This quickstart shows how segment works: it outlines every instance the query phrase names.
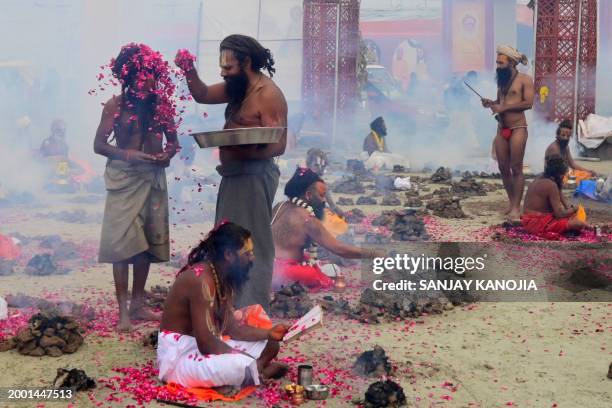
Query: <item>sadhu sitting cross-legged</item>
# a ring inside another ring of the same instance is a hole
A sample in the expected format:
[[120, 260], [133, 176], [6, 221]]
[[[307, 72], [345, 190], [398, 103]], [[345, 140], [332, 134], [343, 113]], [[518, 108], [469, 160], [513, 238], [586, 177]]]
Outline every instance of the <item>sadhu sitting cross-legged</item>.
[[527, 191], [524, 203], [524, 213], [521, 219], [523, 227], [529, 232], [536, 235], [551, 234], [561, 234], [571, 231], [579, 231], [590, 226], [577, 216], [578, 209], [568, 203], [562, 192], [563, 178], [568, 168], [560, 155], [552, 155], [547, 158], [544, 174], [536, 178]]
[[223, 223], [217, 227], [189, 254], [188, 263], [179, 273], [168, 294], [164, 308], [158, 340], [157, 358], [160, 380], [190, 388], [195, 387], [209, 388], [224, 387], [220, 390], [226, 393], [228, 387], [240, 387], [259, 384], [267, 379], [280, 377], [286, 373], [287, 367], [283, 364], [272, 362], [279, 352], [279, 343], [289, 328], [283, 325], [272, 326], [261, 307], [255, 307], [264, 318], [250, 320], [246, 317], [244, 325], [237, 319], [232, 306], [234, 295], [249, 278], [249, 271], [254, 260], [253, 245], [250, 232], [234, 223]]

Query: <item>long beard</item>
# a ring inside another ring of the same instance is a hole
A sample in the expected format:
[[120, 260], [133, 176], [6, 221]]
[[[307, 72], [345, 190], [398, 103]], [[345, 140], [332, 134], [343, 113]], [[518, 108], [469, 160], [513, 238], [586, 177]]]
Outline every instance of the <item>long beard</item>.
[[238, 73], [240, 74], [225, 77], [225, 81], [226, 85], [225, 90], [226, 94], [229, 96], [231, 103], [240, 103], [244, 99], [249, 83], [248, 77], [245, 72]]
[[560, 150], [564, 153], [569, 143], [569, 139], [557, 139], [557, 143], [558, 142], [560, 146]]
[[311, 203], [311, 206], [313, 210], [314, 214], [317, 219], [322, 220], [324, 217], [324, 210], [326, 205], [324, 201], [320, 203]]
[[224, 278], [224, 282], [232, 288], [236, 292], [240, 291], [244, 285], [249, 279], [249, 273], [252, 266], [252, 262], [242, 267], [238, 262], [235, 264], [230, 266], [227, 272], [227, 274]]
[[503, 88], [505, 88], [509, 83], [511, 79], [512, 75], [512, 69], [509, 67], [505, 68], [497, 68], [496, 71], [496, 78], [498, 87]]
[[143, 134], [148, 132], [149, 125], [155, 113], [157, 99], [156, 95], [152, 93], [143, 98], [139, 97], [136, 92], [129, 90], [126, 93], [128, 106], [129, 105], [133, 106], [129, 110], [135, 113], [138, 119], [138, 124]]

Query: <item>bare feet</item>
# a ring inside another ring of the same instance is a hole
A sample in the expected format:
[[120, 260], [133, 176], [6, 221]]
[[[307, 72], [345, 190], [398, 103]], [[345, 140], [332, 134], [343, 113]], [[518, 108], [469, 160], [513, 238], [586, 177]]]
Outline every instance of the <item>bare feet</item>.
[[265, 367], [261, 373], [264, 379], [279, 379], [283, 377], [287, 374], [289, 367], [285, 364], [280, 363], [276, 362], [272, 362]]
[[120, 311], [119, 316], [120, 314], [118, 323], [116, 327], [117, 331], [121, 333], [130, 332], [132, 329], [131, 323], [127, 311], [123, 312]]
[[520, 211], [516, 209], [514, 209], [507, 213], [507, 220], [511, 221], [515, 221], [520, 220]]
[[161, 321], [161, 315], [150, 310], [144, 307], [138, 307], [140, 308], [130, 309], [129, 314], [129, 318], [132, 320], [155, 321]]

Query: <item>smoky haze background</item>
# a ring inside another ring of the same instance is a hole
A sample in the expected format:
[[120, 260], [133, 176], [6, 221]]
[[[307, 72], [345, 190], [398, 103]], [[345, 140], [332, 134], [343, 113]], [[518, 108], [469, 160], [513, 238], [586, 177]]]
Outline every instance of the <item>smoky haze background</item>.
[[[71, 155], [90, 163], [98, 175], [102, 175], [105, 159], [92, 153], [93, 139], [104, 102], [120, 89], [96, 80], [101, 67], [119, 52], [120, 47], [129, 42], [142, 42], [162, 52], [170, 63], [177, 49], [186, 48], [195, 53], [198, 41], [202, 40], [199, 72], [207, 83], [220, 80], [218, 69], [218, 43], [226, 35], [235, 32], [258, 36], [264, 45], [272, 49], [277, 65], [276, 80], [287, 96], [291, 115], [300, 111], [302, 17], [301, 0], [265, 0], [249, 3], [240, 0], [106, 0], [0, 0], [0, 104], [0, 183], [6, 188], [40, 192], [48, 176], [48, 167], [32, 153], [49, 134], [52, 120], [60, 117], [66, 121], [66, 136]], [[424, 85], [423, 96], [412, 100], [414, 110], [410, 115], [390, 117], [385, 113], [358, 109], [352, 117], [344, 120], [353, 124], [350, 132], [339, 135], [339, 141], [331, 150], [346, 158], [357, 157], [371, 120], [380, 113], [387, 118], [389, 131], [388, 142], [392, 149], [406, 156], [414, 169], [441, 165], [491, 171], [497, 168], [489, 157], [496, 122], [480, 105], [478, 99], [467, 90], [469, 121], [457, 114], [451, 121], [443, 93], [451, 80], [450, 76]], [[554, 139], [555, 126], [531, 121], [526, 161], [534, 170], [541, 169], [544, 148]], [[183, 117], [187, 123], [182, 130], [210, 130], [221, 127], [223, 107], [198, 106], [188, 103]], [[612, 68], [611, 50], [600, 50], [598, 65], [599, 71], [598, 111], [612, 115], [612, 101], [603, 87], [609, 88], [611, 78], [604, 74]], [[491, 98], [495, 94], [494, 73], [481, 72], [478, 89]], [[198, 151], [196, 164], [213, 172], [216, 162], [208, 151]], [[391, 8], [389, 1], [368, 0], [369, 7]], [[436, 112], [445, 113], [450, 120], [449, 126], [440, 126]], [[448, 55], [431, 56], [430, 64], [444, 64]], [[259, 15], [259, 24], [252, 24], [255, 15]], [[92, 89], [97, 89], [96, 95], [87, 94]], [[202, 117], [208, 111], [208, 120]], [[104, 90], [97, 88], [102, 83]]]

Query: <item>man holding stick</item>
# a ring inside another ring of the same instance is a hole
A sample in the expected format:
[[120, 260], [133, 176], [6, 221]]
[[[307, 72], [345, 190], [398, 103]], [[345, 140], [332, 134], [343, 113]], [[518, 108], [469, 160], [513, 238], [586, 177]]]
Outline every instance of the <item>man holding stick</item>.
[[531, 77], [518, 71], [516, 67], [520, 63], [527, 65], [527, 57], [510, 46], [498, 46], [497, 51], [497, 80], [498, 86], [497, 99], [493, 101], [482, 97], [482, 105], [492, 111], [498, 121], [498, 129], [493, 145], [503, 183], [509, 199], [509, 207], [505, 213], [510, 220], [517, 220], [520, 216], [520, 206], [523, 194], [525, 179], [523, 173], [523, 161], [528, 134], [526, 117], [524, 111], [532, 108], [534, 95], [534, 86]]

